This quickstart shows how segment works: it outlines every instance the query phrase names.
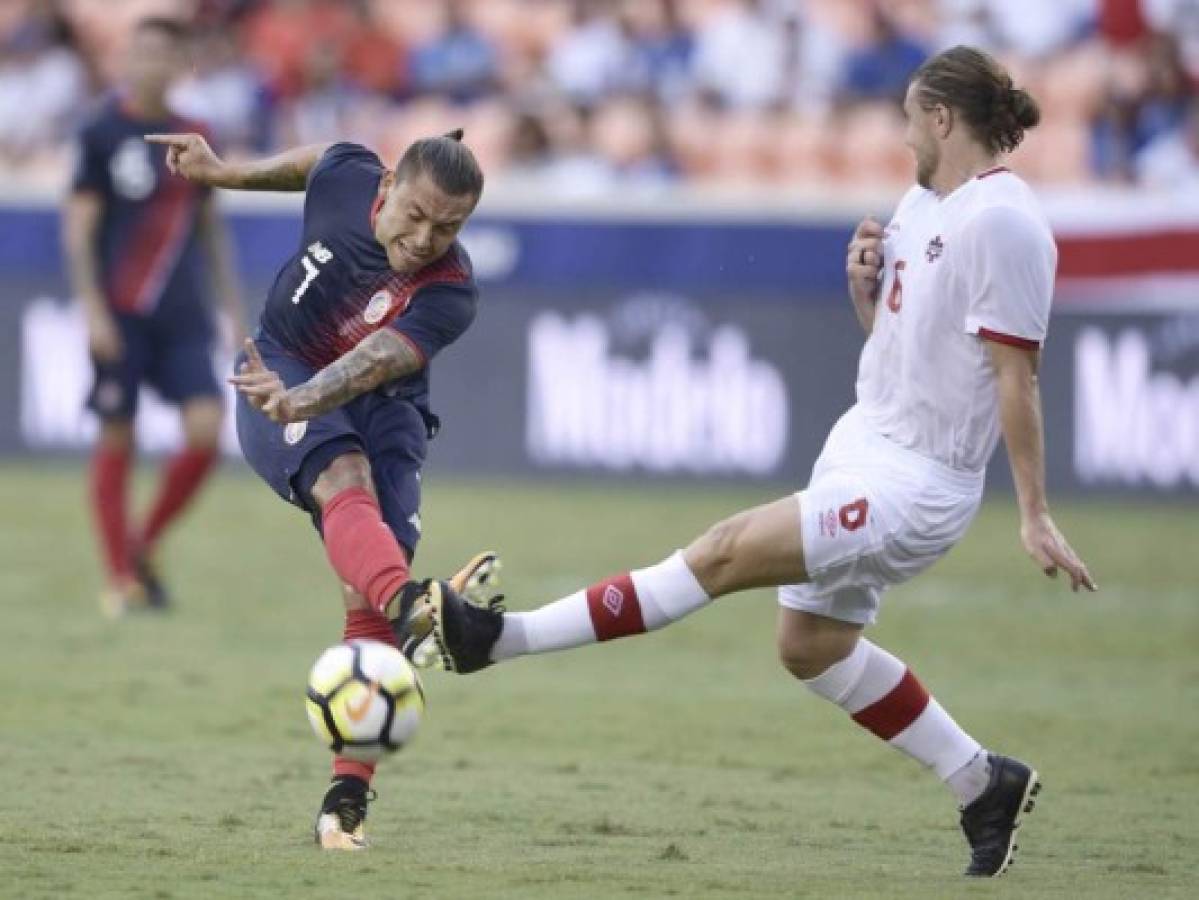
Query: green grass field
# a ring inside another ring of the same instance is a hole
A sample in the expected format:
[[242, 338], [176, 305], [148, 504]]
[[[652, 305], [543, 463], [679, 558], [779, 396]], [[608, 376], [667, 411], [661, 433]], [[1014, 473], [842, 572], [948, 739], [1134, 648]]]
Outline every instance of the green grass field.
[[[906, 661], [983, 743], [1034, 760], [1047, 784], [1011, 874], [996, 882], [968, 883], [958, 876], [966, 854], [951, 796], [934, 778], [789, 680], [773, 659], [774, 596], [765, 591], [728, 599], [661, 634], [563, 655], [520, 661], [467, 678], [437, 673], [425, 679], [431, 708], [418, 741], [381, 769], [369, 825], [375, 846], [363, 855], [321, 855], [310, 843], [313, 812], [327, 776], [328, 756], [310, 734], [300, 701], [307, 667], [341, 632], [336, 584], [306, 521], [237, 469], [223, 474], [171, 539], [165, 556], [180, 605], [171, 616], [101, 621], [94, 599], [99, 578], [76, 468], [0, 466], [0, 493], [9, 512], [0, 539], [0, 742], [0, 897], [189, 898], [958, 897], [1192, 897], [1199, 874], [1199, 565], [1199, 516], [1193, 506], [1078, 505], [1059, 509], [1059, 520], [1097, 574], [1102, 593], [1080, 597], [1039, 575], [1018, 549], [1014, 509], [1002, 499], [988, 505], [964, 544], [928, 575], [889, 596], [874, 637]], [[775, 492], [455, 483], [435, 475], [426, 482], [425, 540], [417, 570], [444, 573], [485, 544], [503, 551], [511, 607], [532, 607], [618, 569], [653, 562], [715, 518]]]

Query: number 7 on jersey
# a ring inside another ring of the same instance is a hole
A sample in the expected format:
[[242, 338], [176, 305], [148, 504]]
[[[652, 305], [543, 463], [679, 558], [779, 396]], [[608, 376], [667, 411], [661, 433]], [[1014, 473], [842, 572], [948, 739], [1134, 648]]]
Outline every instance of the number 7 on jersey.
[[[301, 262], [306, 275], [291, 297], [292, 303], [298, 305], [303, 296], [320, 272], [318, 265], [326, 263], [332, 258], [332, 254], [321, 242], [317, 241], [307, 247], [307, 253], [301, 256]], [[310, 258], [309, 253], [315, 260]]]

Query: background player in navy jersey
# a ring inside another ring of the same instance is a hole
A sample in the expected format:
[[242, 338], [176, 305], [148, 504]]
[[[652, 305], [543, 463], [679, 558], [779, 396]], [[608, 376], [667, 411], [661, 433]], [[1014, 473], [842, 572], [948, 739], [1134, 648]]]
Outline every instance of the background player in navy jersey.
[[[228, 247], [209, 189], [168, 177], [163, 149], [145, 144], [141, 136], [152, 131], [195, 129], [196, 125], [172, 115], [167, 106], [167, 89], [184, 64], [187, 36], [184, 26], [172, 20], [153, 18], [141, 21], [131, 36], [124, 83], [81, 130], [76, 171], [64, 212], [64, 240], [73, 289], [83, 304], [96, 379], [88, 403], [101, 419], [100, 433], [92, 464], [90, 498], [107, 568], [108, 585], [101, 598], [105, 611], [116, 616], [131, 606], [165, 606], [166, 596], [150, 562], [156, 542], [204, 481], [217, 457], [223, 405], [211, 358], [215, 329], [211, 310], [209, 270], [236, 341], [243, 335], [241, 302]], [[181, 410], [185, 448], [166, 463], [157, 497], [140, 527], [132, 528], [127, 511], [127, 490], [139, 386], [145, 382]], [[203, 266], [205, 251], [212, 267]]]
[[[459, 132], [414, 143], [391, 172], [372, 151], [353, 143], [301, 147], [263, 161], [226, 164], [198, 134], [150, 135], [147, 140], [168, 146], [168, 166], [194, 183], [236, 189], [305, 191], [302, 237], [295, 254], [282, 266], [268, 296], [257, 335], [247, 346], [232, 381], [240, 391], [237, 414], [239, 440], [249, 464], [280, 496], [308, 512], [322, 534], [330, 562], [344, 585], [345, 639], [370, 638], [396, 644], [408, 639], [405, 620], [415, 601], [442, 585], [410, 581], [409, 564], [420, 535], [420, 474], [428, 442], [439, 426], [429, 407], [429, 362], [471, 326], [479, 297], [469, 258], [456, 237], [482, 195], [483, 175]], [[356, 849], [365, 845], [362, 827], [373, 766], [339, 758], [317, 821], [316, 838], [327, 849]], [[459, 591], [488, 578], [495, 557], [480, 553], [449, 583]]]

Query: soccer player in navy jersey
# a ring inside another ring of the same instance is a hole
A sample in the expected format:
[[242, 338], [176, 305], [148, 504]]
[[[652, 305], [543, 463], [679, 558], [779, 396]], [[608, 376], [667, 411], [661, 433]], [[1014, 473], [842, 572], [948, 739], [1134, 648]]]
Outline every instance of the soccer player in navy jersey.
[[[65, 247], [73, 289], [83, 305], [95, 378], [88, 404], [100, 417], [100, 434], [92, 461], [90, 498], [106, 565], [108, 584], [101, 597], [103, 610], [114, 616], [131, 607], [164, 607], [167, 598], [150, 559], [160, 536], [198, 491], [216, 460], [223, 412], [219, 385], [213, 370], [212, 349], [215, 333], [210, 297], [214, 286], [237, 344], [243, 333], [243, 313], [227, 241], [209, 189], [169, 177], [163, 149], [145, 144], [146, 132], [199, 128], [169, 112], [166, 95], [185, 58], [187, 36], [184, 26], [170, 19], [151, 18], [141, 21], [132, 33], [123, 86], [96, 111], [80, 132], [77, 165], [63, 215]], [[138, 389], [144, 382], [181, 410], [185, 447], [165, 464], [159, 492], [142, 525], [132, 529], [127, 510], [127, 482], [133, 451]], [[203, 262], [210, 261], [213, 285]]]
[[[372, 151], [351, 143], [300, 147], [266, 160], [237, 164], [221, 161], [199, 134], [150, 135], [146, 140], [167, 146], [167, 166], [194, 183], [231, 189], [305, 191], [302, 236], [295, 253], [283, 264], [269, 293], [256, 337], [247, 341], [233, 381], [239, 392], [237, 421], [240, 444], [250, 465], [280, 496], [309, 513], [323, 537], [329, 561], [344, 585], [345, 639], [369, 638], [403, 646], [410, 654], [421, 637], [409, 634], [407, 618], [417, 600], [442, 589], [441, 582], [413, 582], [408, 568], [420, 535], [420, 475], [427, 444], [440, 425], [429, 407], [429, 363], [467, 330], [475, 316], [479, 297], [469, 257], [456, 237], [482, 195], [483, 176], [460, 131], [415, 142], [390, 171]], [[317, 817], [316, 840], [327, 849], [357, 849], [366, 845], [362, 828], [374, 766], [337, 757], [332, 781]], [[494, 555], [478, 554], [449, 583], [458, 592], [489, 579]]]

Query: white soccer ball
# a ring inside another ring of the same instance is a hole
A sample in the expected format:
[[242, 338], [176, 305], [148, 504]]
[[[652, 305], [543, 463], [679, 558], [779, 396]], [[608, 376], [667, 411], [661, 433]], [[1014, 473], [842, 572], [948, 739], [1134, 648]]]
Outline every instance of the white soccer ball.
[[425, 709], [424, 692], [417, 672], [398, 649], [378, 641], [356, 640], [328, 648], [318, 659], [310, 672], [305, 703], [309, 720], [318, 738], [335, 753], [361, 762], [372, 762], [403, 747], [416, 733]]

